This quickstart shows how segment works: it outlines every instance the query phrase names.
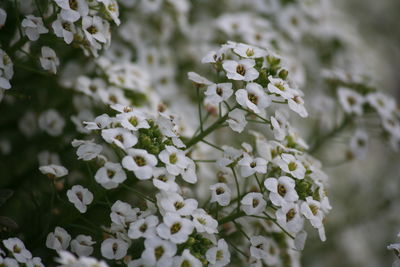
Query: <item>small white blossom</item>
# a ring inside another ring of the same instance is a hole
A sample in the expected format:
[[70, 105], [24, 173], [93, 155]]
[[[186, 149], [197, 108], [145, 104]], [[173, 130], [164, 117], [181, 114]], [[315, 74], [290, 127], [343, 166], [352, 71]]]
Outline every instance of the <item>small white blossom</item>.
[[216, 183], [218, 184], [211, 185], [210, 188], [212, 193], [211, 198], [211, 202], [216, 202], [220, 205], [222, 206], [226, 206], [229, 205], [231, 198], [232, 193], [229, 187], [224, 183]]
[[254, 158], [249, 155], [246, 152], [238, 163], [239, 168], [240, 166], [240, 173], [242, 177], [248, 177], [256, 173], [262, 174], [266, 173], [267, 169], [267, 161], [264, 159], [260, 157]]
[[72, 43], [73, 39], [74, 39], [74, 35], [76, 32], [76, 28], [74, 24], [74, 23], [64, 19], [59, 15], [56, 20], [52, 23], [52, 27], [54, 32], [57, 37], [63, 38], [66, 43], [68, 44]]
[[228, 117], [229, 118], [227, 121], [228, 123], [230, 128], [234, 131], [239, 133], [243, 131], [247, 124], [247, 121], [245, 116], [246, 114], [246, 112], [240, 109], [234, 109], [234, 110], [229, 112]]
[[65, 167], [58, 165], [51, 164], [51, 165], [42, 166], [38, 167], [42, 174], [46, 175], [50, 178], [58, 178], [68, 175], [68, 171]]
[[91, 236], [83, 235], [78, 235], [76, 238], [71, 241], [71, 251], [78, 255], [79, 256], [88, 256], [92, 254], [93, 253], [93, 249], [92, 244], [93, 246], [96, 242], [93, 241]]
[[172, 146], [167, 146], [166, 145], [165, 150], [161, 151], [159, 155], [158, 156], [161, 161], [166, 164], [166, 168], [169, 173], [173, 175], [177, 175], [181, 174], [188, 165], [190, 162], [183, 151], [179, 150], [176, 148]]
[[248, 83], [246, 87], [246, 89], [241, 89], [237, 90], [235, 94], [236, 96], [236, 100], [243, 108], [247, 108], [257, 114], [262, 113], [260, 112], [271, 104], [271, 100], [260, 85], [256, 83]]
[[101, 255], [107, 259], [114, 259], [118, 260], [121, 259], [126, 256], [129, 245], [125, 242], [119, 239], [113, 238], [109, 238], [105, 240], [104, 240], [101, 245]]
[[270, 238], [262, 236], [252, 236], [250, 239], [251, 246], [250, 248], [250, 252], [251, 256], [257, 259], [263, 259], [267, 265], [275, 265], [279, 260], [279, 248], [278, 246], [274, 240]]
[[233, 49], [234, 52], [241, 57], [246, 58], [261, 58], [266, 56], [268, 52], [263, 49], [253, 46], [241, 43], [238, 43]]
[[208, 86], [206, 91], [205, 92], [206, 98], [205, 100], [215, 105], [220, 103], [223, 101], [227, 100], [233, 93], [232, 87], [232, 83], [220, 83], [216, 84], [212, 84]]
[[69, 201], [74, 204], [75, 208], [77, 208], [78, 209], [80, 213], [85, 213], [87, 209], [87, 205], [89, 205], [93, 200], [93, 195], [89, 190], [85, 188], [80, 185], [74, 185], [71, 189], [67, 191], [67, 196]]
[[174, 259], [174, 266], [197, 267], [202, 267], [203, 265], [200, 260], [195, 257], [190, 253], [189, 249], [185, 249], [182, 254], [181, 256], [176, 256]]
[[47, 70], [52, 73], [55, 74], [57, 73], [57, 67], [60, 63], [58, 58], [54, 50], [49, 47], [45, 46], [44, 45], [41, 49], [41, 55], [40, 59], [41, 65], [45, 71], [46, 70]]
[[87, 16], [89, 12], [89, 8], [87, 3], [86, 0], [54, 0], [61, 9], [62, 9], [60, 13], [61, 18], [67, 21], [71, 22], [75, 22], [81, 18], [82, 17]]
[[153, 174], [153, 169], [157, 163], [157, 158], [143, 149], [132, 149], [127, 150], [128, 155], [124, 157], [122, 161], [122, 165], [127, 169], [134, 172], [136, 177], [141, 180], [150, 179]]
[[98, 170], [95, 175], [95, 180], [102, 186], [106, 189], [110, 189], [117, 188], [119, 184], [123, 183], [126, 179], [127, 178], [126, 174], [123, 170], [121, 164], [118, 163], [106, 162], [104, 166], [99, 169]]
[[279, 225], [291, 232], [296, 233], [300, 231], [303, 227], [304, 223], [304, 220], [300, 212], [299, 205], [295, 203], [285, 203], [280, 209], [276, 211], [276, 218]]
[[61, 135], [65, 125], [65, 121], [56, 110], [52, 109], [50, 109], [40, 114], [38, 122], [39, 128], [46, 132], [47, 133], [52, 136], [57, 136]]
[[21, 25], [23, 29], [29, 40], [34, 41], [38, 40], [41, 33], [42, 34], [48, 33], [48, 30], [44, 25], [41, 17], [36, 17], [32, 15], [29, 15], [22, 21]]
[[207, 250], [206, 255], [206, 259], [208, 260], [209, 264], [208, 266], [213, 267], [222, 267], [228, 265], [230, 261], [230, 254], [228, 245], [224, 239], [219, 239], [217, 245]]
[[142, 259], [145, 266], [168, 267], [172, 266], [172, 257], [175, 256], [177, 249], [176, 244], [159, 238], [155, 237], [146, 239], [145, 238], [144, 246], [145, 244], [145, 249], [142, 254]]
[[197, 210], [193, 211], [191, 215], [193, 216], [193, 222], [197, 232], [201, 233], [204, 232], [211, 234], [217, 233], [218, 222], [211, 216], [208, 214], [202, 209], [195, 209]]
[[339, 102], [342, 107], [346, 113], [351, 114], [353, 113], [357, 115], [362, 115], [363, 113], [363, 105], [365, 101], [365, 99], [363, 96], [352, 90], [341, 87], [341, 88], [338, 89], [338, 94]]
[[159, 193], [157, 196], [158, 205], [163, 212], [168, 213], [175, 213], [179, 215], [184, 216], [191, 215], [194, 210], [197, 209], [198, 203], [195, 199], [185, 199], [180, 195], [176, 193], [172, 193], [164, 194]]
[[242, 198], [241, 203], [241, 209], [248, 215], [252, 215], [261, 214], [264, 210], [266, 206], [266, 202], [263, 197], [264, 196], [260, 193], [248, 193]]
[[163, 223], [157, 227], [157, 232], [159, 236], [165, 239], [172, 241], [173, 243], [180, 244], [186, 242], [189, 236], [193, 231], [194, 227], [193, 223], [189, 219], [183, 218], [176, 214], [172, 213], [167, 213], [163, 219]]
[[254, 68], [255, 64], [255, 60], [251, 59], [243, 59], [238, 61], [232, 60], [225, 60], [222, 65], [224, 69], [227, 73], [227, 77], [230, 79], [235, 80], [243, 80], [248, 82], [257, 79], [259, 75], [258, 71]]
[[66, 230], [61, 227], [56, 227], [54, 232], [49, 233], [47, 236], [46, 243], [46, 247], [57, 251], [62, 250], [66, 250], [68, 247], [70, 243], [71, 237]]
[[142, 237], [146, 238], [150, 238], [156, 236], [156, 226], [158, 225], [159, 221], [157, 217], [153, 215], [151, 215], [144, 218], [142, 218], [135, 221], [130, 224], [128, 234], [129, 238], [133, 239], [137, 239]]
[[292, 155], [291, 154], [283, 153], [276, 161], [276, 163], [281, 169], [287, 173], [292, 175], [295, 178], [299, 179], [303, 179], [305, 175], [306, 170], [303, 164]]
[[104, 140], [109, 143], [113, 143], [122, 149], [126, 149], [132, 147], [137, 144], [138, 140], [136, 135], [132, 133], [128, 130], [123, 128], [114, 128], [110, 129], [106, 129], [102, 130], [101, 134]]
[[32, 256], [31, 252], [26, 249], [24, 244], [20, 239], [16, 238], [9, 238], [2, 241], [4, 245], [12, 254], [17, 261], [21, 263], [26, 263], [30, 258], [31, 260]]
[[297, 201], [299, 197], [295, 188], [295, 181], [291, 178], [286, 176], [282, 176], [278, 179], [274, 178], [269, 178], [264, 181], [264, 185], [266, 189], [270, 191], [269, 198], [273, 204], [277, 206], [281, 206], [285, 204]]

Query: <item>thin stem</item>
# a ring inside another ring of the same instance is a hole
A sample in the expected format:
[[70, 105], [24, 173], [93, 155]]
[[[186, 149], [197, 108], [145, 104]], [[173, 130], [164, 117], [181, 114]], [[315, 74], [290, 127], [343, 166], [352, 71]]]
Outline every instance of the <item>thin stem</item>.
[[315, 153], [320, 147], [324, 145], [325, 142], [329, 140], [335, 136], [347, 127], [347, 125], [351, 122], [351, 118], [346, 116], [342, 121], [340, 125], [336, 127], [330, 132], [324, 136], [317, 139], [313, 146], [310, 148], [309, 153]]
[[238, 198], [237, 199], [237, 211], [240, 212], [240, 191], [238, 179], [235, 171], [233, 167], [231, 167], [231, 169], [233, 173], [235, 181], [235, 182], [237, 193]]
[[247, 258], [247, 255], [242, 251], [234, 245], [226, 238], [225, 237], [225, 241], [233, 248], [242, 255]]
[[254, 175], [258, 184], [259, 187], [262, 194], [264, 193], [264, 190], [262, 185], [257, 175], [256, 176], [256, 172]]
[[291, 238], [294, 239], [296, 238], [294, 237], [288, 232], [278, 223], [277, 223], [276, 219], [273, 218], [265, 212], [263, 214], [267, 217], [252, 215], [252, 217], [253, 217], [265, 219], [267, 219], [271, 221], [276, 225], [286, 234]]
[[140, 197], [149, 201], [153, 203], [156, 203], [154, 202], [156, 201], [151, 198], [145, 195], [139, 191], [128, 186], [122, 183], [121, 184], [122, 186], [128, 190], [135, 193], [136, 194]]
[[239, 106], [238, 108], [243, 110], [251, 114], [252, 115], [254, 115], [263, 121], [269, 124], [271, 123], [270, 120], [266, 119], [250, 110], [246, 109], [243, 108]]
[[218, 224], [221, 225], [234, 220], [235, 219], [236, 219], [247, 215], [242, 211], [240, 211], [236, 213], [231, 213], [231, 214], [225, 217], [218, 221]]
[[200, 88], [198, 87], [197, 86], [197, 91], [198, 107], [198, 112], [200, 124], [200, 131], [203, 132], [203, 123], [202, 119], [201, 104], [200, 92]]
[[186, 145], [187, 148], [189, 148], [194, 145], [196, 144], [211, 133], [215, 130], [228, 118], [228, 114], [226, 114], [218, 120], [213, 124], [203, 131], [198, 135], [192, 138]]
[[194, 162], [207, 162], [214, 163], [217, 161], [215, 160], [211, 160], [199, 159], [195, 160], [197, 159], [193, 159]]
[[243, 230], [240, 224], [238, 223], [234, 220], [233, 221], [233, 222], [240, 233], [241, 232], [246, 238], [246, 239], [250, 240], [250, 238]]
[[223, 149], [207, 141], [203, 139], [200, 141], [218, 150], [223, 151], [225, 151]]

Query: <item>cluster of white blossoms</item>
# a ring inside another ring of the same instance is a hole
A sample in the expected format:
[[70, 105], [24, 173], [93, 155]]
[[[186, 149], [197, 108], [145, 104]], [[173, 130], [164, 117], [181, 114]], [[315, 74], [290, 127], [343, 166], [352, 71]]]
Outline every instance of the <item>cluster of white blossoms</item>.
[[[321, 171], [321, 164], [305, 152], [307, 145], [290, 125], [284, 107], [303, 117], [307, 115], [302, 98], [302, 92], [290, 85], [288, 71], [280, 66], [280, 59], [261, 48], [239, 43], [229, 42], [220, 49], [205, 56], [203, 61], [214, 65], [221, 82], [215, 83], [193, 72], [189, 73], [189, 78], [195, 83], [197, 90], [204, 90], [204, 104], [209, 111], [218, 110], [219, 118], [205, 129], [202, 124], [191, 139], [181, 137], [177, 117], [165, 107], [154, 115], [146, 109], [119, 104], [110, 105], [115, 115], [102, 114], [91, 121], [84, 121], [85, 129], [103, 138], [101, 145], [93, 140], [75, 140], [71, 143], [77, 150], [77, 157], [98, 169], [91, 178], [105, 190], [126, 190], [135, 194], [139, 201], [133, 203], [117, 200], [110, 208], [111, 226], [101, 228], [108, 235], [100, 244], [101, 255], [108, 260], [122, 261], [129, 266], [227, 266], [232, 253], [242, 261], [255, 266], [278, 264], [281, 260], [280, 253], [288, 254], [292, 262], [298, 261], [295, 251], [303, 248], [306, 237], [303, 224], [307, 219], [319, 233], [321, 240], [326, 240], [323, 220], [331, 208], [325, 192], [327, 176]], [[194, 185], [204, 189], [204, 181], [199, 181], [197, 167], [202, 160], [193, 159], [199, 142], [207, 142], [204, 138], [219, 128], [228, 127], [237, 132], [242, 132], [248, 123], [264, 125], [276, 140], [267, 140], [265, 133], [253, 131], [254, 146], [244, 142], [238, 149], [228, 145], [218, 146], [209, 144], [216, 149], [211, 154], [219, 159], [208, 161], [215, 177], [210, 179], [206, 195], [198, 195], [190, 190]], [[95, 242], [89, 235], [77, 235], [75, 243], [64, 228], [58, 227], [47, 238], [46, 247], [63, 252], [71, 245], [71, 251], [80, 256], [92, 255]], [[100, 201], [97, 196], [81, 185], [75, 185], [67, 191], [68, 199], [80, 213], [86, 213], [92, 202]], [[62, 166], [47, 165], [40, 170], [51, 178], [58, 178], [66, 174]], [[276, 111], [273, 116], [267, 117], [267, 109]], [[129, 254], [132, 248], [136, 251], [134, 256]]]
[[[328, 30], [322, 19], [325, 1], [249, 0], [221, 1], [155, 0], [68, 0], [35, 1], [26, 0], [8, 4], [16, 11], [10, 16], [0, 7], [0, 30], [5, 26], [14, 31], [14, 39], [6, 42], [0, 37], [0, 101], [5, 94], [4, 106], [17, 106], [25, 98], [32, 102], [16, 112], [17, 129], [31, 146], [40, 147], [33, 169], [45, 178], [38, 183], [50, 187], [38, 193], [32, 188], [32, 197], [44, 202], [50, 194], [49, 211], [51, 218], [41, 237], [49, 255], [42, 260], [47, 264], [51, 258], [61, 266], [100, 267], [113, 266], [211, 267], [234, 266], [300, 266], [300, 256], [307, 238], [306, 228], [311, 225], [322, 241], [326, 241], [325, 222], [331, 207], [327, 194], [328, 178], [313, 153], [326, 141], [345, 128], [352, 127], [353, 134], [348, 141], [347, 159], [366, 157], [370, 137], [366, 115], [378, 114], [383, 136], [396, 148], [400, 146], [400, 110], [393, 98], [365, 85], [365, 80], [346, 80], [346, 76], [322, 77], [321, 66], [330, 66], [318, 52], [331, 39], [342, 39], [339, 33]], [[33, 257], [18, 238], [3, 240], [4, 251], [0, 249], [0, 266], [43, 266], [39, 258]], [[0, 155], [13, 150], [17, 142], [3, 137], [3, 132], [0, 136]], [[342, 120], [338, 127], [325, 127], [326, 118], [314, 111], [319, 108], [328, 113], [334, 122]], [[27, 85], [29, 71], [34, 72], [39, 89]], [[320, 98], [341, 108], [340, 118]], [[331, 56], [345, 62], [343, 55], [332, 50]], [[22, 155], [33, 155], [22, 141]], [[21, 174], [28, 168], [30, 159], [21, 164]], [[399, 253], [398, 243], [388, 247]], [[11, 83], [22, 90], [9, 90]], [[19, 76], [12, 81], [14, 69]], [[111, 24], [122, 25], [114, 30]]]
[[368, 145], [370, 138], [367, 129], [367, 116], [373, 116], [375, 120], [379, 122], [375, 127], [383, 138], [388, 141], [392, 148], [396, 151], [400, 151], [400, 108], [395, 99], [389, 95], [379, 91], [368, 83], [363, 82], [361, 78], [356, 76], [354, 77], [339, 71], [331, 71], [323, 73], [327, 82], [335, 86], [337, 94], [337, 100], [344, 113], [341, 126], [346, 126], [349, 122], [353, 121], [357, 126], [349, 143], [348, 158], [364, 158], [368, 151]]

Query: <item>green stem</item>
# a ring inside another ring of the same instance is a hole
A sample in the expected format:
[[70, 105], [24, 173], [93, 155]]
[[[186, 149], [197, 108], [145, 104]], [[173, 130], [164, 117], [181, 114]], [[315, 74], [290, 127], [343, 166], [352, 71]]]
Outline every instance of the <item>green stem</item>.
[[238, 198], [237, 199], [237, 211], [240, 212], [240, 200], [241, 200], [239, 196], [240, 196], [240, 189], [238, 179], [235, 171], [233, 167], [231, 167], [231, 171], [232, 170], [234, 176], [235, 182], [237, 193]]
[[321, 147], [329, 140], [335, 136], [347, 127], [347, 125], [351, 122], [351, 118], [346, 116], [342, 121], [340, 125], [336, 127], [330, 132], [324, 136], [317, 139], [317, 140], [314, 144], [309, 150], [310, 155], [311, 154], [314, 153]]
[[234, 220], [241, 217], [246, 216], [246, 214], [242, 211], [240, 211], [236, 213], [233, 213], [225, 217], [218, 221], [218, 224], [221, 225]]
[[225, 151], [223, 149], [207, 141], [203, 139], [203, 140], [200, 141], [218, 150], [223, 151]]
[[186, 147], [189, 148], [194, 145], [196, 144], [211, 133], [219, 127], [228, 117], [228, 113], [227, 113], [213, 124], [203, 131], [198, 135], [194, 137], [188, 142], [187, 141]]

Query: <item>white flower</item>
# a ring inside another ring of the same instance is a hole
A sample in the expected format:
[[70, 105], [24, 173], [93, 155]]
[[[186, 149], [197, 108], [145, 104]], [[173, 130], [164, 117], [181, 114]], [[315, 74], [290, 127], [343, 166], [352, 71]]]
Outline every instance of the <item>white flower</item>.
[[[26, 263], [26, 267], [45, 267], [42, 262], [41, 258], [37, 257], [32, 257], [34, 258], [28, 259], [28, 261]], [[7, 263], [6, 266], [8, 266]], [[19, 265], [15, 266], [18, 267], [18, 266]]]
[[133, 131], [137, 131], [137, 130], [142, 128], [146, 129], [150, 128], [150, 126], [147, 121], [145, 116], [144, 113], [138, 110], [132, 110], [134, 111], [123, 113], [121, 113], [116, 116], [118, 122], [119, 121], [123, 127], [129, 130]]
[[357, 115], [362, 115], [363, 113], [363, 105], [365, 101], [365, 98], [360, 94], [352, 90], [341, 87], [341, 88], [338, 89], [338, 94], [339, 102], [342, 107], [346, 113], [351, 114], [353, 113]]
[[207, 250], [206, 255], [206, 259], [207, 259], [209, 263], [208, 267], [222, 267], [228, 265], [230, 261], [230, 254], [228, 245], [224, 239], [219, 239], [217, 245]]
[[[9, 81], [13, 76], [14, 72], [13, 71], [13, 64], [9, 56], [1, 49], [0, 50], [0, 91], [2, 90], [1, 89], [7, 90], [11, 88], [11, 85]], [[0, 100], [1, 102], [2, 97], [0, 92]]]
[[[189, 158], [187, 158], [188, 164], [183, 170], [183, 171], [181, 174], [182, 179], [188, 183], [195, 184], [197, 181], [196, 166], [194, 162], [194, 161]], [[178, 140], [180, 140], [179, 138]]]
[[147, 266], [164, 267], [168, 267], [172, 266], [172, 257], [176, 254], [177, 248], [175, 244], [171, 242], [155, 237], [151, 238], [145, 239], [144, 246], [145, 244], [145, 249], [142, 254], [142, 259], [146, 267]]
[[107, 13], [113, 20], [118, 26], [120, 24], [119, 13], [119, 8], [118, 4], [116, 0], [98, 0], [98, 2], [102, 2]]
[[250, 239], [251, 246], [250, 248], [250, 252], [251, 256], [257, 259], [263, 259], [267, 265], [274, 265], [278, 263], [279, 257], [280, 251], [279, 253], [279, 248], [275, 241], [272, 239], [267, 237], [261, 236], [252, 236]]
[[64, 167], [59, 165], [50, 164], [52, 165], [40, 166], [39, 169], [42, 174], [46, 175], [50, 178], [57, 178], [62, 177], [68, 174], [68, 170]]
[[87, 209], [87, 205], [89, 205], [93, 200], [93, 195], [89, 190], [85, 188], [80, 185], [74, 185], [71, 189], [67, 191], [68, 200], [72, 203], [74, 204], [75, 208], [77, 208], [81, 213], [85, 213]]
[[260, 85], [256, 83], [248, 83], [246, 87], [246, 89], [241, 89], [237, 90], [235, 94], [236, 96], [236, 100], [243, 108], [247, 108], [254, 112], [255, 113], [259, 114], [262, 110], [270, 105], [271, 101], [271, 100]]
[[245, 152], [242, 159], [238, 162], [238, 166], [240, 166], [240, 173], [242, 177], [248, 177], [256, 173], [260, 173], [262, 174], [266, 173], [267, 169], [267, 161], [261, 157], [255, 158], [252, 157], [246, 153]]
[[36, 17], [32, 15], [28, 15], [22, 22], [21, 24], [23, 28], [24, 32], [27, 36], [29, 40], [34, 41], [38, 40], [40, 35], [41, 34], [48, 33], [48, 30], [44, 25], [41, 17]]
[[119, 239], [113, 238], [109, 238], [105, 240], [104, 240], [101, 245], [101, 252], [102, 256], [108, 259], [114, 259], [118, 260], [121, 259], [126, 256], [129, 245], [125, 242]]
[[259, 74], [257, 70], [254, 67], [256, 62], [252, 59], [243, 59], [238, 61], [230, 60], [225, 60], [222, 65], [225, 70], [226, 70], [228, 79], [237, 80], [252, 81], [258, 78]]
[[360, 159], [366, 158], [365, 157], [368, 151], [368, 139], [369, 141], [368, 135], [365, 130], [358, 129], [351, 138], [350, 141], [350, 148], [351, 156]]
[[0, 29], [4, 26], [7, 18], [7, 14], [5, 10], [1, 8], [0, 9]]
[[182, 218], [177, 214], [171, 213], [167, 213], [163, 218], [163, 223], [157, 227], [157, 232], [159, 236], [163, 238], [171, 241], [174, 243], [179, 244], [183, 243], [187, 241], [189, 236], [193, 231], [194, 227], [193, 222], [188, 219]]
[[295, 203], [285, 203], [280, 209], [276, 211], [276, 218], [279, 225], [291, 232], [297, 233], [298, 232], [302, 229], [304, 224], [304, 220], [301, 214], [299, 209], [299, 205]]
[[92, 16], [84, 16], [82, 20], [82, 27], [86, 37], [88, 40], [90, 44], [95, 45], [97, 44], [96, 40], [97, 41], [101, 43], [106, 43], [108, 36], [107, 38], [108, 32], [107, 34], [105, 24], [106, 22], [100, 17], [96, 16], [90, 17]]
[[17, 261], [21, 263], [26, 263], [30, 258], [31, 260], [32, 256], [31, 252], [26, 249], [24, 243], [18, 238], [9, 238], [2, 241], [4, 245], [12, 254]]
[[289, 86], [285, 81], [279, 78], [275, 78], [271, 76], [269, 76], [268, 79], [269, 79], [268, 90], [272, 93], [276, 94], [284, 98], [285, 99], [290, 99], [294, 97], [295, 90], [294, 90], [291, 88]]
[[44, 45], [41, 49], [41, 53], [40, 62], [44, 70], [47, 70], [54, 74], [58, 73], [57, 72], [57, 67], [59, 64], [60, 63], [58, 58], [54, 50], [49, 47], [45, 46]]
[[242, 198], [241, 203], [241, 209], [248, 215], [252, 215], [261, 214], [264, 210], [266, 206], [266, 202], [263, 197], [264, 196], [260, 193], [248, 193]]
[[57, 251], [61, 250], [65, 250], [68, 248], [71, 238], [71, 237], [66, 230], [61, 227], [56, 227], [54, 232], [49, 233], [47, 236], [46, 243], [46, 247]]
[[74, 23], [71, 22], [60, 17], [62, 16], [58, 15], [57, 20], [56, 20], [52, 23], [52, 27], [54, 32], [57, 37], [63, 38], [66, 43], [69, 44], [73, 41], [76, 30]]
[[224, 183], [216, 183], [218, 184], [211, 185], [210, 188], [212, 192], [211, 199], [210, 203], [217, 202], [219, 205], [223, 206], [225, 206], [229, 205], [231, 198], [232, 193], [229, 187]]
[[142, 237], [146, 238], [150, 238], [156, 236], [156, 226], [158, 225], [159, 221], [157, 217], [158, 216], [151, 215], [144, 218], [142, 218], [135, 221], [130, 224], [128, 234], [129, 238], [133, 239], [137, 239]]
[[284, 140], [285, 136], [286, 138], [287, 130], [287, 120], [285, 116], [282, 112], [278, 111], [275, 111], [275, 116], [271, 116], [270, 119], [272, 128], [274, 135], [275, 138], [280, 141]]
[[153, 174], [153, 169], [157, 163], [157, 158], [143, 149], [132, 149], [127, 150], [128, 155], [124, 157], [122, 161], [122, 165], [127, 169], [134, 172], [136, 177], [141, 180], [150, 179]]
[[241, 57], [248, 58], [259, 58], [264, 57], [267, 55], [267, 51], [263, 49], [253, 46], [241, 43], [238, 43], [233, 49], [234, 52]]
[[19, 267], [19, 265], [17, 261], [15, 259], [6, 257], [7, 258], [4, 258], [0, 256], [0, 264], [1, 264], [6, 267]]
[[112, 211], [110, 215], [111, 221], [118, 225], [125, 227], [137, 219], [137, 212], [127, 203], [117, 200], [113, 205], [111, 208], [111, 212]]
[[202, 209], [197, 209], [193, 211], [191, 215], [193, 216], [193, 222], [197, 232], [201, 233], [204, 232], [211, 234], [217, 233], [218, 231], [217, 232], [218, 223], [213, 217], [206, 213], [206, 211]]
[[239, 109], [235, 109], [227, 114], [229, 119], [227, 121], [229, 125], [230, 128], [234, 131], [239, 133], [243, 131], [247, 124], [246, 117], [245, 118], [246, 112], [244, 111]]
[[[94, 122], [88, 122], [84, 121], [83, 123], [87, 126], [84, 127], [89, 130], [96, 130], [103, 129], [109, 126], [112, 121], [108, 114], [104, 114], [95, 118]], [[79, 78], [78, 79], [79, 81]]]
[[163, 212], [170, 213], [175, 213], [179, 215], [184, 216], [191, 215], [194, 210], [197, 209], [198, 203], [195, 199], [185, 199], [180, 195], [176, 193], [172, 193], [164, 194], [159, 193], [156, 197], [157, 197], [157, 202], [160, 204], [158, 205]]
[[281, 154], [280, 158], [276, 159], [276, 163], [281, 169], [287, 173], [291, 174], [294, 178], [301, 179], [303, 179], [306, 171], [304, 165], [292, 155], [290, 154], [284, 153], [282, 154]]
[[295, 188], [295, 181], [291, 178], [286, 176], [282, 176], [278, 179], [274, 178], [269, 178], [264, 181], [264, 185], [266, 189], [270, 191], [269, 198], [273, 204], [277, 206], [281, 206], [285, 204], [297, 201], [299, 197]]
[[52, 109], [50, 109], [40, 114], [38, 122], [39, 128], [46, 132], [50, 135], [53, 136], [57, 136], [61, 135], [65, 125], [65, 121], [56, 110]]
[[223, 61], [225, 57], [225, 53], [230, 49], [236, 45], [226, 44], [225, 44], [217, 51], [210, 51], [207, 55], [203, 57], [201, 61], [203, 64], [206, 63], [214, 63], [221, 62]]
[[136, 145], [138, 140], [136, 135], [132, 133], [128, 130], [123, 128], [113, 128], [111, 129], [106, 129], [102, 130], [101, 134], [104, 140], [109, 143], [113, 143], [122, 149], [126, 149]]
[[223, 101], [227, 100], [233, 93], [232, 87], [232, 83], [219, 83], [217, 84], [212, 84], [208, 86], [206, 91], [205, 92], [206, 98], [205, 100], [210, 103], [215, 105], [218, 104]]
[[106, 162], [104, 166], [99, 169], [98, 170], [95, 175], [95, 180], [102, 186], [106, 189], [112, 189], [118, 187], [119, 184], [124, 182], [125, 181], [127, 177], [125, 173], [122, 168], [121, 164], [118, 163]]
[[304, 102], [303, 98], [298, 94], [294, 94], [294, 95], [292, 98], [288, 99], [288, 105], [291, 110], [295, 112], [300, 116], [304, 118], [308, 116], [308, 113], [306, 109], [305, 110]]
[[307, 196], [309, 197], [306, 197], [306, 201], [301, 204], [300, 209], [302, 214], [310, 221], [311, 225], [315, 228], [319, 228], [323, 227], [323, 222], [324, 214], [321, 208], [321, 202], [314, 200], [311, 196]]
[[396, 103], [395, 99], [391, 98], [391, 97], [380, 92], [373, 92], [375, 93], [371, 93], [366, 96], [366, 99], [371, 106], [378, 112], [381, 117], [390, 117], [394, 114], [392, 114], [396, 108]]
[[213, 83], [207, 79], [194, 72], [188, 72], [188, 79], [192, 81], [199, 86], [206, 85], [212, 85]]
[[177, 192], [179, 187], [177, 183], [175, 181], [175, 176], [172, 175], [167, 172], [165, 168], [154, 168], [153, 173], [153, 185], [157, 188], [163, 191], [168, 192]]
[[71, 251], [78, 255], [79, 256], [88, 256], [92, 254], [93, 253], [93, 249], [92, 244], [93, 246], [96, 242], [93, 241], [91, 236], [83, 235], [78, 235], [76, 238], [71, 241]]
[[87, 3], [86, 0], [54, 0], [57, 4], [62, 9], [60, 13], [61, 18], [67, 21], [71, 22], [75, 22], [81, 18], [82, 17], [87, 16], [89, 12], [89, 8]]
[[103, 149], [104, 148], [100, 145], [94, 143], [93, 140], [87, 140], [89, 141], [84, 140], [80, 140], [74, 139], [71, 143], [73, 147], [78, 147], [76, 154], [77, 154], [79, 160], [89, 161], [99, 156]]
[[182, 254], [181, 256], [176, 256], [174, 259], [174, 266], [195, 267], [202, 267], [203, 265], [200, 260], [195, 257], [190, 253], [189, 249], [185, 249]]
[[160, 152], [158, 156], [161, 161], [166, 164], [166, 168], [169, 173], [173, 175], [178, 175], [182, 173], [188, 165], [190, 162], [183, 151], [179, 150], [173, 146], [166, 146], [164, 150]]

